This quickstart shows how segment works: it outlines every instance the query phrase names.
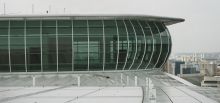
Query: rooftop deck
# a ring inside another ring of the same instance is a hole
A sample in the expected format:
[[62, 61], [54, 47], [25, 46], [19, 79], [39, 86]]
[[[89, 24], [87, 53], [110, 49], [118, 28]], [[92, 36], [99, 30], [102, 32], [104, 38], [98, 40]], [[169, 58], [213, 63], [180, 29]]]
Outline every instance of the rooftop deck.
[[[220, 102], [220, 89], [216, 88], [198, 87], [190, 84], [159, 71], [149, 71], [145, 72], [141, 71], [134, 72], [104, 72], [76, 73], [78, 74], [69, 73], [57, 74], [59, 73], [39, 74], [0, 74], [0, 101], [4, 103], [18, 103], [18, 101], [23, 103], [36, 102], [45, 103], [50, 102], [55, 100], [60, 103], [64, 103], [70, 100], [74, 100], [74, 102], [87, 103], [94, 100], [98, 103], [103, 103], [103, 101], [110, 101], [107, 103], [117, 103], [117, 101], [133, 101], [128, 103], [147, 103], [151, 101], [155, 101], [159, 103], [215, 103]], [[94, 93], [89, 94], [94, 90]]]

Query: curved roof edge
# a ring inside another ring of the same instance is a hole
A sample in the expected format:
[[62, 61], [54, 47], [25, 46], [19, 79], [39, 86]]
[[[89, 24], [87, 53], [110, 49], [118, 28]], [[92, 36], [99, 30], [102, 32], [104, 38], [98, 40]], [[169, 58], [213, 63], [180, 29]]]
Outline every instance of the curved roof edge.
[[11, 20], [22, 20], [26, 19], [30, 20], [39, 19], [73, 19], [77, 20], [82, 19], [86, 19], [93, 20], [102, 19], [106, 20], [111, 19], [137, 19], [144, 20], [157, 21], [164, 22], [165, 25], [170, 25], [182, 22], [186, 21], [185, 20], [181, 18], [166, 17], [162, 16], [143, 15], [129, 14], [120, 14], [122, 15], [116, 14], [117, 15], [111, 14], [88, 14], [90, 15], [82, 14], [43, 14], [45, 15], [39, 14], [40, 15], [33, 14], [29, 14], [27, 15], [0, 15], [0, 20], [6, 20], [10, 19]]

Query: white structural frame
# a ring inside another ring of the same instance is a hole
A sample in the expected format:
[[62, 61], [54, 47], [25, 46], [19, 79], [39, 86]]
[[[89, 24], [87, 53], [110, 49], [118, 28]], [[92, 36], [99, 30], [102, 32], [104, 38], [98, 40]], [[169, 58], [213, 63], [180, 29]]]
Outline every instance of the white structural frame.
[[170, 40], [170, 35], [167, 28], [164, 26], [165, 25], [161, 23], [161, 24], [163, 27], [166, 33], [167, 38], [168, 42], [168, 49], [167, 47], [168, 50], [164, 61], [160, 67], [161, 69], [163, 67], [166, 62], [166, 61], [168, 58], [169, 53], [171, 52], [169, 50], [170, 46], [169, 48], [170, 44], [169, 45], [170, 41], [169, 38]]
[[147, 39], [145, 35], [146, 35], [142, 26], [140, 23], [139, 19], [138, 22], [137, 20], [138, 24], [140, 27], [144, 36], [144, 40], [145, 44], [144, 49], [144, 53], [142, 57], [141, 61], [137, 68], [137, 71], [139, 69], [143, 62], [146, 52], [146, 39]]
[[125, 70], [125, 65], [126, 67], [128, 57], [129, 49], [129, 36], [127, 26], [124, 20], [122, 20], [124, 24], [126, 30], [127, 36], [127, 52], [125, 62], [122, 70]]
[[24, 23], [24, 45], [25, 59], [25, 70], [27, 73], [27, 43], [26, 45], [27, 40], [26, 29], [27, 29], [26, 25], [27, 27], [26, 20], [25, 18]]
[[72, 49], [72, 71], [74, 71], [74, 44], [73, 31], [73, 20], [71, 20], [71, 24], [72, 28], [71, 26], [72, 38], [72, 47], [71, 45]]
[[89, 59], [91, 58], [89, 57], [90, 55], [89, 51], [90, 53], [90, 44], [89, 46], [90, 42], [90, 38], [89, 34], [90, 36], [89, 27], [89, 22], [90, 21], [86, 20], [87, 24], [87, 36], [88, 34], [87, 39], [88, 40], [87, 43], [88, 54], [86, 55], [88, 55], [88, 59], [87, 64], [88, 64], [87, 69], [89, 72], [90, 68], [89, 70], [90, 63]]
[[56, 57], [57, 61], [57, 73], [59, 70], [59, 52], [58, 49], [59, 51], [58, 40], [58, 26], [57, 28], [58, 24], [58, 20], [56, 20], [56, 55], [57, 59]]
[[118, 68], [119, 54], [119, 33], [117, 20], [115, 19], [116, 28], [117, 32], [117, 60], [115, 70], [119, 69]]
[[154, 35], [152, 31], [151, 27], [147, 21], [144, 22], [148, 25], [148, 26], [150, 30], [152, 36], [153, 44], [152, 42], [153, 49], [151, 54], [150, 59], [148, 63], [145, 68], [145, 71], [147, 69], [151, 62], [155, 51], [155, 42]]
[[40, 45], [41, 49], [40, 47], [41, 51], [41, 72], [43, 72], [43, 45], [42, 32], [42, 28], [43, 24], [42, 26], [42, 20], [40, 20]]
[[11, 25], [10, 27], [11, 23], [10, 19], [9, 18], [8, 27], [8, 51], [9, 55], [8, 53], [9, 57], [9, 66], [10, 72], [12, 72], [11, 61], [11, 46], [10, 39], [11, 31], [10, 33], [11, 29], [10, 31]]
[[163, 41], [162, 40], [160, 31], [158, 27], [155, 23], [154, 21], [154, 24], [160, 36], [160, 44], [161, 42], [160, 46], [161, 44], [160, 48], [160, 52], [157, 60], [153, 68], [155, 69], [156, 65], [157, 67], [158, 62], [160, 59], [162, 51], [162, 45]]
[[103, 32], [103, 72], [105, 69], [105, 26], [104, 28], [105, 24], [104, 26], [104, 20], [102, 20]]
[[135, 47], [136, 45], [135, 50], [135, 52], [134, 57], [132, 61], [132, 63], [129, 68], [130, 71], [136, 59], [137, 53], [137, 46], [138, 42], [137, 44], [138, 40], [137, 42], [137, 36], [136, 31], [133, 24], [129, 18], [129, 21], [133, 29], [135, 36], [135, 42], [136, 40]]

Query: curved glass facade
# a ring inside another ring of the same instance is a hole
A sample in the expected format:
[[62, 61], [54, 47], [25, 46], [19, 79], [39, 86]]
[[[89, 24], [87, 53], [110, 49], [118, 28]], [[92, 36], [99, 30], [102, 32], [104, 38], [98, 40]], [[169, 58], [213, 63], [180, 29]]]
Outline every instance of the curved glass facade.
[[118, 20], [110, 19], [112, 20], [61, 20], [59, 19], [55, 20], [46, 20], [0, 20], [0, 72], [48, 72], [71, 71], [92, 71], [115, 70], [133, 70], [146, 69], [161, 68], [165, 63], [171, 51], [171, 39], [168, 31], [163, 22], [124, 19]]

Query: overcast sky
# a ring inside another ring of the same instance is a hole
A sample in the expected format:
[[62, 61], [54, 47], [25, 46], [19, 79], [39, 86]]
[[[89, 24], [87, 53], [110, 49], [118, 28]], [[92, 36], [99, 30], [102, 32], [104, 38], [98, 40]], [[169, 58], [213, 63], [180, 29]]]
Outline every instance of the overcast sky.
[[3, 14], [4, 9], [3, 4], [6, 3], [6, 14], [10, 15], [11, 14], [32, 14], [32, 4], [34, 4], [34, 14], [45, 14], [48, 9], [51, 8], [51, 13], [55, 13], [60, 14], [65, 12], [67, 14], [104, 14], [141, 14], [162, 16], [177, 17], [183, 18], [186, 20], [185, 22], [169, 26], [168, 27], [172, 36], [173, 44], [172, 53], [183, 52], [219, 52], [220, 50], [220, 0], [0, 0], [0, 14]]

